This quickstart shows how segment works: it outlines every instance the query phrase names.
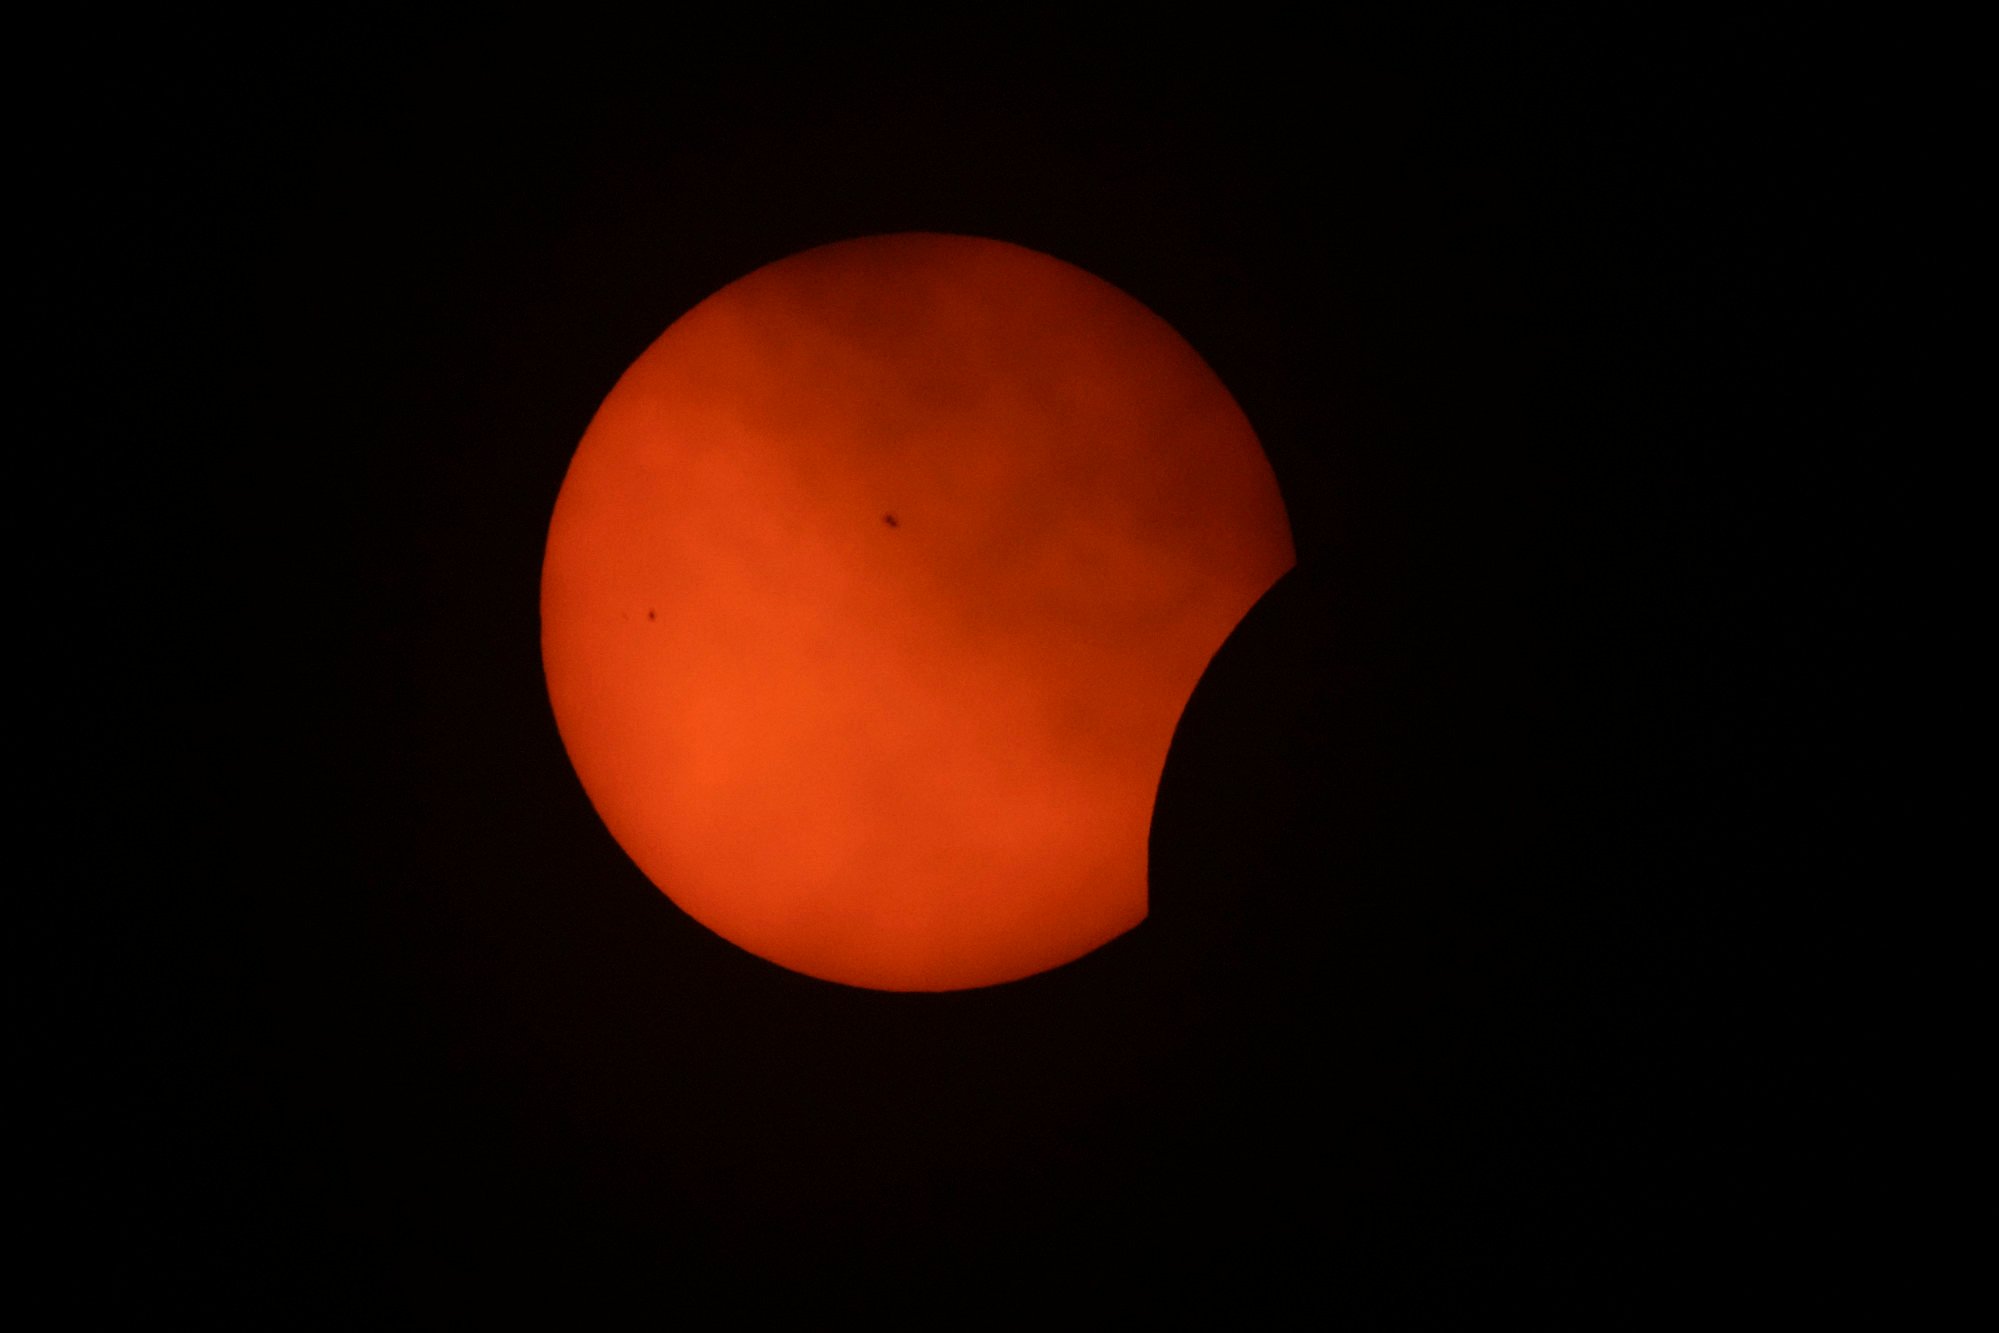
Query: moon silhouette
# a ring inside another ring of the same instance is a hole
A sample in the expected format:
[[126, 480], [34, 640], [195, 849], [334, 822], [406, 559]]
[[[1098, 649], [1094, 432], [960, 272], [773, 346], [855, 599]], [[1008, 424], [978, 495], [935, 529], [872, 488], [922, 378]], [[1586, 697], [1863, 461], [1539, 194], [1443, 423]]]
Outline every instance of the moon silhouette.
[[1112, 285], [1055, 258], [997, 240], [913, 232], [838, 242], [781, 259], [723, 288], [680, 318], [624, 373], [589, 424], [563, 481], [550, 524], [541, 587], [542, 646], [549, 697], [564, 745], [594, 808], [637, 867], [690, 916], [746, 950], [794, 971], [858, 987], [937, 992], [1007, 982], [1076, 960], [1145, 919], [1148, 833], [1156, 789], [1179, 715], [1214, 652], [1295, 557], [1277, 481], [1247, 419], [1211, 368], [1166, 322]]

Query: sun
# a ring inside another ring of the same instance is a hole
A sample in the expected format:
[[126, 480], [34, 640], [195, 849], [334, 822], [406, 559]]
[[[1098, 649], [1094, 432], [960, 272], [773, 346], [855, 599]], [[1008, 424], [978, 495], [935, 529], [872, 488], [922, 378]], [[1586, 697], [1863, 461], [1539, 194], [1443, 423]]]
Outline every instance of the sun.
[[769, 962], [830, 981], [891, 990], [948, 990], [1011, 981], [1073, 960], [1137, 925], [1146, 915], [1146, 853], [1153, 798], [1178, 716], [1215, 650], [1295, 558], [1283, 501], [1254, 431], [1227, 390], [1185, 339], [1137, 301], [1071, 264], [997, 240], [912, 232], [840, 242], [784, 258], [730, 284], [675, 321], [617, 382], [579, 443], [552, 515], [541, 584], [542, 652], [554, 718], [579, 779], [612, 835], [649, 879], [698, 922]]

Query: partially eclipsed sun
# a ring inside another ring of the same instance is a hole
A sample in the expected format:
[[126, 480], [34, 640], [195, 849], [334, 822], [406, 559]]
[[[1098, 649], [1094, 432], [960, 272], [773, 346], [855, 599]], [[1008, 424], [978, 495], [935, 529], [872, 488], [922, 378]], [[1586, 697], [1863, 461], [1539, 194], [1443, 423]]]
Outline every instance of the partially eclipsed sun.
[[764, 959], [815, 977], [876, 989], [937, 991], [1004, 983], [1074, 960], [1137, 925], [1147, 914], [1147, 844], [1153, 800], [1178, 717], [1213, 653], [1294, 558], [1286, 512], [1269, 465], [1245, 416], [1201, 357], [1160, 318], [1107, 283], [1056, 259], [995, 240], [905, 233], [831, 244], [778, 261], [726, 286], [675, 322], [623, 375], [590, 424], [569, 467], [551, 520], [541, 590], [543, 660], [556, 723], [585, 790], [616, 840], [658, 887], [696, 920]]

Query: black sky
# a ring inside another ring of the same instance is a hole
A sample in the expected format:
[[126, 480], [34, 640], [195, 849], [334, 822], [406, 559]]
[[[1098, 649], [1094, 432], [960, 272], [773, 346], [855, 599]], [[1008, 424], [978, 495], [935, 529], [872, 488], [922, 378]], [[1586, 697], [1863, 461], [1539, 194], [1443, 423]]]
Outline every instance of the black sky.
[[[90, 163], [57, 257], [76, 275], [81, 431], [52, 516], [105, 553], [76, 626], [79, 804], [49, 830], [66, 848], [51, 957], [78, 993], [38, 1030], [56, 1058], [57, 1250], [98, 1256], [85, 1301], [245, 1312], [670, 1310], [710, 1294], [821, 1307], [1062, 1309], [1062, 1290], [1137, 1318], [1211, 1299], [1407, 1317], [1518, 1304], [1611, 1325], [1685, 1303], [1787, 1302], [1838, 1253], [1849, 1184], [1820, 1165], [1846, 1076], [1826, 1026], [1846, 1010], [1829, 940], [1859, 886], [1858, 820], [1831, 719], [1857, 686], [1840, 614], [1859, 576], [1839, 540], [1840, 423], [1859, 392], [1808, 363], [1820, 145], [1781, 32], [1358, 25], [1265, 31], [1219, 13], [1179, 33], [975, 24], [401, 30], [355, 21], [263, 49], [179, 29], [135, 36], [47, 137]], [[1077, 263], [1156, 309], [1208, 359], [1257, 427], [1286, 494], [1302, 561], [1220, 654], [1176, 736], [1153, 833], [1153, 919], [1098, 955], [1025, 984], [936, 998], [856, 992], [778, 971], [710, 935], [662, 899], [603, 832], [564, 759], [539, 679], [535, 593], [546, 520], [572, 448], [616, 376], [679, 313], [753, 267], [824, 241], [897, 229], [992, 235]]]

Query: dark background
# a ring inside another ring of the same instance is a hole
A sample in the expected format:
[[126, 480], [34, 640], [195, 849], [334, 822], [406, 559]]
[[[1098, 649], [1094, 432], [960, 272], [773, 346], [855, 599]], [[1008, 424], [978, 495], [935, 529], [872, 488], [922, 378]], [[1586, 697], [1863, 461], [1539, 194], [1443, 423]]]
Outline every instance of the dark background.
[[[51, 1253], [90, 1259], [76, 1302], [244, 1315], [671, 1315], [704, 1298], [961, 1317], [965, 1307], [1146, 1315], [1218, 1301], [1255, 1323], [1288, 1309], [1396, 1320], [1515, 1306], [1616, 1327], [1667, 1311], [1838, 1300], [1865, 1271], [1848, 1244], [1867, 1170], [1841, 1154], [1868, 1102], [1846, 1049], [1867, 1031], [1840, 943], [1869, 871], [1843, 711], [1865, 686], [1849, 642], [1864, 576], [1845, 465], [1870, 389], [1817, 361], [1841, 195], [1823, 165], [1867, 140], [1869, 88], [1829, 78], [1773, 24], [1692, 29], [1424, 23], [1271, 30], [1219, 12], [1186, 29], [963, 22], [542, 23], [422, 32], [360, 18], [279, 37], [167, 25], [48, 55], [60, 97], [34, 151], [62, 177], [48, 256], [73, 383], [41, 505], [80, 554], [56, 568], [54, 714], [70, 736], [46, 823], [61, 924], [40, 941], [61, 985], [28, 993], [32, 1049], [50, 1059]], [[1176, 734], [1152, 833], [1152, 918], [1091, 958], [1023, 983], [943, 997], [858, 992], [782, 972], [709, 935], [651, 887], [602, 830], [564, 758], [539, 678], [536, 599], [542, 539], [570, 451], [615, 378], [679, 313], [756, 266], [822, 242], [897, 229], [993, 235], [1081, 265], [1160, 312], [1209, 360], [1259, 431], [1288, 501], [1301, 561], [1221, 652]], [[1866, 266], [1845, 267], [1837, 304], [1872, 300]]]

